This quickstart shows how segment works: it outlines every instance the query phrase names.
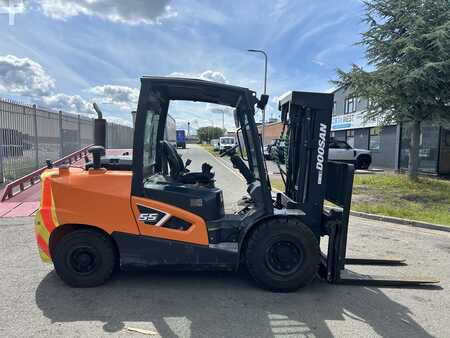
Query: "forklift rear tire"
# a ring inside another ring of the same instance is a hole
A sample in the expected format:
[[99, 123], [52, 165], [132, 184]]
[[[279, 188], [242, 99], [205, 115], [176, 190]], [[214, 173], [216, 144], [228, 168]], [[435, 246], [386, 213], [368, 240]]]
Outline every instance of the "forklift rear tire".
[[311, 282], [317, 273], [320, 260], [320, 250], [319, 245], [314, 235], [308, 227], [298, 220], [291, 218], [275, 218], [261, 224], [251, 233], [247, 243], [245, 257], [247, 268], [250, 274], [259, 285], [263, 288], [271, 291], [282, 292], [290, 292], [295, 291]]
[[111, 276], [116, 267], [116, 252], [113, 243], [109, 237], [97, 231], [86, 229], [80, 229], [69, 233], [60, 239], [55, 248], [53, 257], [53, 261], [56, 273], [64, 282], [73, 287], [94, 287], [105, 283]]

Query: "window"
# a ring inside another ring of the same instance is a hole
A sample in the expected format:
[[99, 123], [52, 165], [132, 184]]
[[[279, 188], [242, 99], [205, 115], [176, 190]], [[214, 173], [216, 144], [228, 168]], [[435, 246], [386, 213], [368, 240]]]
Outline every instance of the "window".
[[160, 116], [158, 112], [148, 110], [146, 119], [144, 135], [143, 163], [143, 170], [144, 178], [149, 176], [154, 173], [156, 154], [156, 149], [158, 129], [159, 120]]
[[332, 138], [335, 138], [335, 133], [333, 130], [330, 134], [331, 139]]
[[234, 138], [232, 137], [224, 137], [220, 138], [220, 143], [222, 144], [229, 145], [234, 144]]
[[[429, 122], [423, 122], [421, 125], [421, 131], [419, 149], [418, 167], [421, 172], [436, 173], [438, 166], [439, 142], [439, 127]], [[400, 168], [404, 169], [408, 168], [410, 149], [412, 127], [412, 123], [403, 123], [401, 131], [400, 158]]]
[[336, 109], [337, 105], [336, 101], [333, 102], [333, 107], [332, 114], [333, 116], [336, 112]]
[[380, 140], [380, 128], [378, 127], [374, 127], [376, 128], [370, 128], [369, 135], [369, 149], [372, 150], [380, 150], [381, 141]]
[[329, 148], [334, 149], [346, 149], [344, 150], [350, 149], [350, 147], [346, 142], [342, 141], [339, 141], [335, 140], [331, 142]]
[[349, 97], [345, 99], [344, 104], [344, 113], [347, 114], [353, 113], [356, 112], [357, 104], [357, 98], [355, 97]]
[[349, 146], [354, 147], [354, 130], [347, 130], [346, 133], [346, 140]]

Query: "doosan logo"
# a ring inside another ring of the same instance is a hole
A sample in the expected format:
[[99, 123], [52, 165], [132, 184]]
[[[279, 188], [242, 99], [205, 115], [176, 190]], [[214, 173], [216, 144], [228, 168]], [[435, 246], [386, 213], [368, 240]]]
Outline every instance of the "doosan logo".
[[321, 122], [320, 127], [318, 145], [318, 152], [317, 157], [316, 168], [318, 171], [318, 184], [320, 185], [322, 184], [323, 168], [324, 159], [325, 151], [326, 139], [327, 125], [322, 123]]

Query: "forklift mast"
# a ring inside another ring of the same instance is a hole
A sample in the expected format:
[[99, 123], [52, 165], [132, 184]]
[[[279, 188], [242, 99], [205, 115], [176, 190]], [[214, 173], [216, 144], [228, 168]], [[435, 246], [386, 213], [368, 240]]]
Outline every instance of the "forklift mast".
[[297, 203], [299, 208], [305, 212], [307, 219], [307, 224], [318, 239], [322, 233], [321, 227], [322, 221], [323, 202], [326, 194], [326, 187], [329, 135], [331, 127], [331, 118], [333, 103], [333, 94], [298, 92], [291, 92], [280, 100], [281, 119], [287, 128], [288, 147], [286, 164], [285, 187], [285, 194], [291, 199]]
[[[404, 260], [396, 258], [347, 258], [347, 245], [349, 218], [353, 186], [354, 170], [354, 165], [338, 162], [328, 162], [328, 153], [334, 95], [323, 93], [297, 92], [293, 91], [280, 98], [279, 106], [282, 121], [284, 125], [283, 130], [287, 137], [288, 148], [287, 152], [286, 169], [284, 173], [285, 189], [284, 195], [298, 208], [305, 214], [299, 216], [305, 225], [309, 227], [319, 241], [322, 236], [328, 236], [328, 247], [326, 252], [321, 252], [321, 262], [319, 270], [321, 277], [331, 283], [386, 286], [408, 286], [438, 283], [437, 279], [422, 277], [408, 277], [398, 278], [387, 276], [366, 276], [352, 273], [345, 269], [346, 265], [404, 265]], [[324, 205], [325, 199], [338, 207], [332, 208]]]

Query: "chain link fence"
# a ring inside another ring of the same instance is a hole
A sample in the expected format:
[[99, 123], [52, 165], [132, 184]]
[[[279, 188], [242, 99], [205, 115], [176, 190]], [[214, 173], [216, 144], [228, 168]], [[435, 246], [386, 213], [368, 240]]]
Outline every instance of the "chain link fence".
[[[43, 166], [46, 159], [55, 160], [93, 143], [94, 119], [87, 117], [68, 113], [51, 111], [38, 108], [34, 105], [27, 105], [8, 100], [0, 99], [0, 184], [19, 178]], [[107, 148], [125, 149], [132, 148], [133, 136], [133, 131], [131, 127], [108, 122], [107, 127], [106, 144]]]

